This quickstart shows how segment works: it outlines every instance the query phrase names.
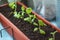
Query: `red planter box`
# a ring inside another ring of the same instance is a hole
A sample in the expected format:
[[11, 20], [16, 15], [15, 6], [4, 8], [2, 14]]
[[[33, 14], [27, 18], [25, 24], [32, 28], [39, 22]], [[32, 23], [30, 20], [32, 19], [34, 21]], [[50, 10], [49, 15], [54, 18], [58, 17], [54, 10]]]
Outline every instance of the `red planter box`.
[[[0, 13], [0, 22], [2, 22], [2, 23], [5, 27], [9, 27], [8, 26], [12, 28], [13, 28], [14, 32], [14, 36], [16, 40], [30, 40], [27, 36], [23, 35], [25, 34], [23, 33], [12, 23], [4, 16]], [[36, 15], [38, 19], [40, 19], [45, 23], [49, 25], [51, 25], [51, 27], [59, 32], [60, 32], [60, 29], [53, 25], [48, 21], [33, 11], [31, 12], [35, 15]], [[16, 2], [20, 5], [24, 5], [25, 8], [27, 8], [23, 3], [19, 2]], [[3, 4], [5, 5], [1, 5], [0, 8], [7, 5], [9, 4]], [[9, 30], [8, 32], [11, 34], [11, 32]]]

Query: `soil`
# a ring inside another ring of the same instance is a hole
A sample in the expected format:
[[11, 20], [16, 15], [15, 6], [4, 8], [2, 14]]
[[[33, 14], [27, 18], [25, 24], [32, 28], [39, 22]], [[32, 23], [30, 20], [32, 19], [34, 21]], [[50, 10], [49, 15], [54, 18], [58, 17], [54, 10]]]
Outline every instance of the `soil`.
[[[37, 30], [37, 32], [33, 32], [33, 29], [37, 26], [34, 26], [34, 25], [27, 22], [22, 19], [17, 19], [12, 16], [14, 15], [10, 15], [9, 17], [10, 12], [13, 11], [7, 4], [7, 6], [1, 7], [0, 8], [0, 12], [10, 20], [13, 24], [17, 26], [17, 28], [18, 28], [27, 36], [29, 36], [27, 37], [31, 39], [29, 40], [47, 40], [51, 37], [53, 36], [49, 33], [54, 31], [56, 31], [49, 26], [51, 25], [49, 25], [42, 27], [41, 28], [47, 33], [45, 35], [41, 35]], [[60, 40], [60, 33], [57, 32], [55, 35], [56, 39], [55, 37], [56, 40]], [[17, 11], [22, 11], [20, 10], [21, 6], [22, 5], [18, 5]], [[26, 15], [25, 14], [25, 16], [26, 16]]]

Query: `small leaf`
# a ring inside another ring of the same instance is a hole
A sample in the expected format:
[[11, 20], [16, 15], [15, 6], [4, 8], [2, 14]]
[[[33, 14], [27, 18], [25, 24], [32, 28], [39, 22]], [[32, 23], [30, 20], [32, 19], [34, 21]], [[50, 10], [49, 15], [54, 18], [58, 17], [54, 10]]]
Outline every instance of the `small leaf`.
[[34, 15], [29, 15], [29, 17], [34, 17]]
[[39, 26], [38, 25], [36, 22], [33, 22], [33, 25]]
[[38, 30], [37, 26], [35, 29], [34, 27], [34, 32]]
[[16, 18], [20, 18], [21, 14], [20, 16], [20, 13], [14, 12], [14, 17]]
[[24, 16], [24, 13], [26, 12], [22, 12], [22, 16]]
[[44, 34], [46, 34], [44, 30], [40, 29], [39, 28], [40, 34], [46, 35]]
[[22, 6], [21, 9], [23, 12], [25, 10], [24, 6]]
[[14, 11], [14, 14], [17, 14], [17, 11]]
[[58, 31], [53, 31], [55, 32], [53, 32], [49, 33], [53, 35]]
[[42, 26], [46, 26], [46, 25], [42, 20], [38, 20], [39, 25]]
[[23, 21], [27, 21], [30, 22], [31, 19], [28, 17], [23, 19], [25, 20]]
[[12, 7], [14, 4], [14, 2], [12, 2], [8, 4], [10, 5], [8, 6]]
[[15, 9], [17, 7], [15, 3], [16, 2], [11, 2], [13, 3], [9, 3], [9, 7], [13, 9]]
[[36, 18], [35, 14], [34, 17], [35, 18]]
[[15, 9], [16, 7], [16, 5], [15, 4], [10, 8]]
[[34, 18], [30, 21], [33, 22], [34, 22], [35, 19]]
[[30, 14], [32, 12], [32, 8], [27, 8], [26, 11], [27, 14]]
[[49, 38], [49, 40], [53, 40], [53, 38]]

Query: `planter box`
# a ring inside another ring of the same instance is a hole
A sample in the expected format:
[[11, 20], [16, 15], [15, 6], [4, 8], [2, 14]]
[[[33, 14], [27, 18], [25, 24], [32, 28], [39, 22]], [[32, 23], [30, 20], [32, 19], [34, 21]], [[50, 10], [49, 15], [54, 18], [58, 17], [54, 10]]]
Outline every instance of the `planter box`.
[[[23, 34], [19, 29], [6, 18], [1, 14], [0, 15], [0, 20], [6, 27], [9, 26], [12, 28], [13, 28], [15, 34], [14, 35], [15, 39], [18, 40], [31, 40]], [[53, 25], [48, 21], [33, 11], [32, 12], [33, 14], [37, 16], [37, 18], [41, 20], [48, 25], [52, 26], [51, 27], [59, 32], [60, 32], [60, 29]], [[25, 8], [27, 8], [23, 3], [19, 2], [17, 2], [19, 6], [20, 5], [24, 5]], [[1, 5], [0, 8], [8, 5], [9, 4], [3, 4], [5, 5]], [[9, 30], [8, 32], [10, 33]]]

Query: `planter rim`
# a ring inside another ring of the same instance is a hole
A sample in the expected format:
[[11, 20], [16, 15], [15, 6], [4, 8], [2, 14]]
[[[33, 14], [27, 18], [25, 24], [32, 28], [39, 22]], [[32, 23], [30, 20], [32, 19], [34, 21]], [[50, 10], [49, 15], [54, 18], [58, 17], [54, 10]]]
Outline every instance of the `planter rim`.
[[[59, 32], [60, 32], [60, 29], [54, 25], [52, 24], [41, 16], [42, 15], [38, 15], [36, 12], [32, 11], [33, 14], [37, 16], [37, 18], [41, 20], [45, 23], [51, 26], [51, 27]], [[26, 6], [22, 3], [20, 2], [16, 2], [20, 5], [22, 5], [26, 8], [28, 7]], [[0, 8], [7, 5], [9, 4], [3, 4], [5, 5], [1, 5]], [[1, 12], [0, 14], [1, 16]]]

